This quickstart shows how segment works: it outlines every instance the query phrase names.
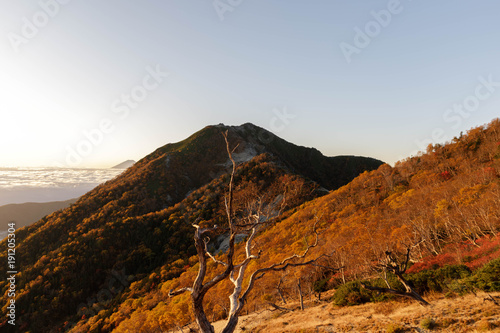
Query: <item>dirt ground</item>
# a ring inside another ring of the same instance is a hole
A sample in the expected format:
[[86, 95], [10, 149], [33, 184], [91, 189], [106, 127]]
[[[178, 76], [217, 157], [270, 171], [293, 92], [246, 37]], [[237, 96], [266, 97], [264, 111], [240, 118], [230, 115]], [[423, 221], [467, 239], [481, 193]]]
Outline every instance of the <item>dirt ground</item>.
[[[428, 295], [426, 299], [430, 302], [430, 306], [424, 307], [411, 300], [404, 300], [348, 307], [338, 307], [329, 302], [319, 303], [308, 303], [304, 311], [297, 310], [290, 312], [273, 311], [267, 310], [241, 317], [236, 332], [269, 333], [299, 332], [303, 333], [338, 332], [489, 332], [500, 332], [500, 306], [496, 305], [491, 301], [484, 300], [489, 296], [485, 293], [479, 293], [475, 295], [467, 295], [462, 297], [446, 298], [442, 295]], [[224, 325], [224, 321], [213, 323], [216, 332], [220, 332]], [[500, 298], [500, 293], [490, 293], [491, 296]]]

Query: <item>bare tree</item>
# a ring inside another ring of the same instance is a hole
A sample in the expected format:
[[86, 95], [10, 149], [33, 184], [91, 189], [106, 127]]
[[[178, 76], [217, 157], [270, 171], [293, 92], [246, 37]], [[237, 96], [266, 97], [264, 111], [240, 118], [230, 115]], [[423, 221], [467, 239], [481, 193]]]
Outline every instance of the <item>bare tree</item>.
[[[250, 262], [259, 258], [262, 251], [255, 253], [253, 241], [261, 227], [269, 223], [270, 219], [262, 213], [262, 202], [258, 203], [257, 208], [250, 212], [245, 222], [239, 224], [233, 216], [233, 202], [234, 178], [237, 165], [232, 155], [237, 146], [231, 150], [228, 139], [228, 132], [223, 133], [226, 144], [227, 152], [232, 163], [232, 170], [229, 183], [229, 187], [225, 202], [229, 233], [229, 247], [224, 260], [219, 260], [209, 252], [207, 247], [209, 241], [208, 234], [217, 231], [220, 227], [203, 228], [196, 224], [192, 224], [196, 229], [194, 237], [199, 263], [198, 274], [192, 286], [169, 292], [170, 297], [190, 291], [194, 317], [202, 333], [214, 333], [214, 329], [207, 318], [203, 305], [204, 297], [208, 291], [224, 280], [229, 279], [234, 285], [232, 294], [229, 295], [230, 305], [227, 322], [222, 332], [227, 333], [233, 332], [237, 326], [239, 318], [247, 299], [257, 280], [261, 279], [266, 273], [274, 271], [283, 271], [290, 267], [309, 265], [314, 263], [325, 255], [306, 261], [299, 261], [307, 256], [310, 250], [318, 245], [318, 234], [316, 230], [317, 220], [314, 225], [313, 232], [315, 236], [315, 240], [313, 244], [306, 243], [306, 248], [302, 254], [295, 254], [267, 267], [255, 270], [251, 275], [247, 287], [243, 290], [243, 282]], [[237, 233], [247, 233], [248, 237], [244, 245], [245, 257], [241, 263], [235, 264], [235, 240]], [[224, 267], [223, 271], [214, 277], [205, 281], [207, 274], [207, 262], [210, 258], [218, 265]]]
[[287, 304], [286, 299], [284, 297], [282, 289], [282, 286], [284, 279], [288, 274], [286, 273], [281, 276], [277, 286], [276, 287], [278, 293], [283, 303], [283, 304]]
[[301, 280], [299, 277], [297, 280], [297, 289], [299, 294], [300, 306], [300, 310], [303, 311], [304, 311], [304, 303], [302, 289], [301, 284]]
[[[382, 288], [370, 286], [362, 282], [363, 287], [369, 290], [383, 292], [411, 298], [417, 300], [420, 304], [426, 306], [430, 304], [422, 298], [410, 285], [403, 275], [406, 272], [410, 258], [411, 247], [407, 247], [407, 251], [404, 260], [400, 262], [390, 251], [385, 251], [385, 259], [377, 266], [384, 272], [383, 278], [388, 288]], [[401, 291], [396, 289], [392, 289], [385, 273], [390, 272], [394, 274], [404, 287], [406, 291]]]

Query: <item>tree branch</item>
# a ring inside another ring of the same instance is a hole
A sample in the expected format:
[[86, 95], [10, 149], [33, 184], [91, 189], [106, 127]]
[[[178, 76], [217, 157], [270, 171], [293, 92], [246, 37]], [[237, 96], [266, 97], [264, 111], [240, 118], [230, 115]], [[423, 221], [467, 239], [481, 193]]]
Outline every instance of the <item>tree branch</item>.
[[392, 252], [388, 251], [385, 252], [386, 257], [378, 266], [380, 270], [381, 268], [384, 272], [389, 271], [393, 273], [405, 288], [407, 291], [401, 291], [391, 288], [387, 278], [384, 278], [385, 283], [387, 284], [388, 288], [382, 288], [369, 286], [363, 283], [362, 282], [362, 286], [367, 289], [376, 291], [389, 293], [401, 296], [408, 297], [412, 298], [416, 300], [421, 304], [426, 306], [430, 304], [422, 298], [410, 285], [403, 276], [406, 271], [410, 257], [411, 247], [407, 247], [404, 261], [400, 263], [398, 261], [393, 255]]
[[488, 298], [484, 298], [484, 301], [490, 301], [494, 303], [495, 305], [500, 306], [500, 303], [494, 298], [499, 298], [498, 296], [494, 297], [487, 293]]
[[429, 303], [422, 298], [417, 294], [414, 294], [410, 292], [406, 292], [397, 290], [390, 288], [382, 288], [378, 287], [370, 286], [362, 282], [361, 283], [361, 284], [364, 288], [372, 291], [376, 291], [385, 293], [389, 293], [405, 297], [411, 298], [418, 301], [421, 304], [426, 306], [430, 305]]
[[281, 307], [271, 302], [268, 302], [268, 306], [269, 305], [273, 308], [275, 309], [273, 310], [269, 310], [272, 311], [276, 311], [276, 310], [284, 312], [290, 312], [294, 311], [293, 309], [285, 308], [286, 307]]
[[169, 291], [168, 296], [170, 297], [174, 297], [178, 295], [180, 295], [186, 292], [191, 292], [193, 291], [192, 288], [186, 287], [179, 289], [175, 291], [172, 289]]
[[208, 244], [210, 240], [210, 238], [206, 237], [204, 240], [205, 247], [205, 251], [206, 255], [212, 259], [215, 263], [220, 265], [225, 266], [227, 267], [228, 265], [227, 263], [219, 260], [214, 257], [208, 250]]

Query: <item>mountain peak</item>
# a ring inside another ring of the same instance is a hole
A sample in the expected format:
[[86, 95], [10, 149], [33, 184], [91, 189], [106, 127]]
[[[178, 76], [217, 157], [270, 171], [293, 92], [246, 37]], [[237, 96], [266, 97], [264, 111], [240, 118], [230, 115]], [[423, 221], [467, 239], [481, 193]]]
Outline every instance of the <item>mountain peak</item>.
[[136, 163], [136, 161], [132, 160], [127, 160], [123, 162], [112, 167], [112, 169], [126, 169], [130, 167]]

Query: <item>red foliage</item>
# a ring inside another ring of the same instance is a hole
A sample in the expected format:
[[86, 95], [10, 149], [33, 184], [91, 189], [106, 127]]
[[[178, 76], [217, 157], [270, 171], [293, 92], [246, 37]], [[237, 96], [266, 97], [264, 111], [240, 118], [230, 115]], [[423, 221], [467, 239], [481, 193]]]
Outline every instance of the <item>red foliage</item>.
[[448, 180], [452, 178], [452, 176], [449, 171], [445, 171], [440, 173], [440, 177], [444, 180]]
[[481, 238], [476, 241], [477, 246], [475, 246], [469, 242], [463, 242], [457, 245], [450, 245], [445, 248], [442, 254], [436, 256], [424, 258], [424, 260], [415, 264], [407, 270], [407, 273], [416, 273], [425, 270], [434, 269], [448, 265], [463, 263], [471, 269], [474, 270], [479, 268], [496, 258], [500, 257], [500, 233], [493, 237], [487, 236]]
[[486, 174], [490, 176], [497, 176], [497, 172], [496, 172], [495, 168], [491, 167], [488, 167], [484, 168], [485, 175]]
[[478, 240], [477, 243], [481, 247], [470, 247], [469, 251], [463, 254], [463, 260], [465, 265], [472, 269], [476, 269], [481, 267], [485, 264], [494, 259], [500, 257], [500, 234], [498, 234], [494, 237], [489, 237], [491, 236], [484, 237]]
[[407, 273], [416, 273], [425, 270], [429, 270], [434, 269], [448, 265], [456, 264], [457, 262], [456, 258], [450, 253], [445, 253], [432, 257], [428, 257], [424, 259], [424, 261], [415, 264], [407, 270]]

